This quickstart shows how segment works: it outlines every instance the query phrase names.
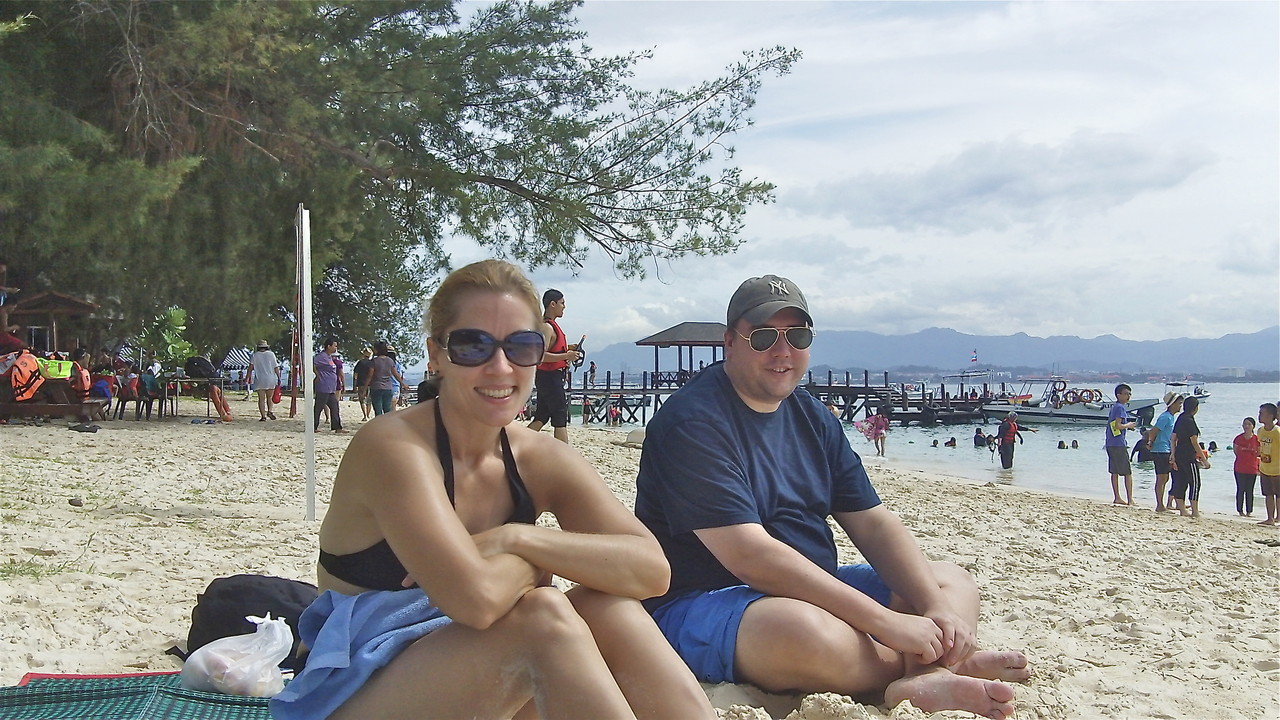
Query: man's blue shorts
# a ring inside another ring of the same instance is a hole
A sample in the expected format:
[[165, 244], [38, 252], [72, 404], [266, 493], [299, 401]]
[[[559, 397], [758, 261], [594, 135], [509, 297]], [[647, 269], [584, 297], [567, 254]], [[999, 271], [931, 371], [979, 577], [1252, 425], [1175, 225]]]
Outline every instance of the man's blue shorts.
[[[661, 606], [653, 612], [654, 621], [700, 682], [712, 683], [734, 682], [734, 659], [737, 635], [742, 616], [748, 605], [766, 595], [743, 584], [710, 591], [690, 591]], [[839, 566], [835, 576], [847, 585], [862, 592], [886, 607], [890, 601], [891, 592], [871, 566], [866, 564]]]

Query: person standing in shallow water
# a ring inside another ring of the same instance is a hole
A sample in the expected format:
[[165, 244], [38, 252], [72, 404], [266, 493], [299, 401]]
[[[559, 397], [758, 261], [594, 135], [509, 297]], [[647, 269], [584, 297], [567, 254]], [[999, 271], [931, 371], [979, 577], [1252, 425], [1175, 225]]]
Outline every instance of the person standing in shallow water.
[[[701, 371], [664, 403], [647, 426], [637, 482], [636, 514], [656, 535], [672, 565], [672, 587], [660, 598], [646, 603], [668, 639], [701, 681], [750, 683], [770, 692], [835, 692], [895, 704], [908, 699], [926, 713], [956, 708], [996, 719], [1013, 714], [1013, 689], [999, 680], [1024, 680], [1030, 675], [1022, 653], [978, 651], [976, 637], [979, 591], [970, 574], [952, 563], [929, 562], [904, 524], [882, 505], [839, 421], [812, 395], [799, 387], [807, 371], [814, 332], [804, 296], [791, 280], [771, 275], [744, 281], [728, 304], [725, 360]], [[834, 519], [870, 564], [841, 566], [828, 518]]]
[[[1021, 433], [1023, 427], [1017, 423], [1018, 414], [1014, 411], [1010, 411], [997, 429], [996, 437], [999, 444], [999, 453], [1003, 469], [1012, 469], [1015, 450], [1015, 443], [1024, 443]], [[1028, 427], [1024, 429], [1032, 432], [1039, 432], [1035, 429]]]

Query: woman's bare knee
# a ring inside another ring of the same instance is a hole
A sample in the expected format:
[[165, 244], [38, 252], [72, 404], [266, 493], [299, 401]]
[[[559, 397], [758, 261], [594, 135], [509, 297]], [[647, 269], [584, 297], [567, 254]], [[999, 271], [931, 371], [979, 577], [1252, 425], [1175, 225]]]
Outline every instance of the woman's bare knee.
[[551, 644], [577, 640], [590, 640], [591, 634], [585, 622], [564, 593], [554, 588], [542, 587], [530, 591], [521, 597], [512, 609], [499, 623], [504, 631], [513, 631], [534, 648], [544, 648]]

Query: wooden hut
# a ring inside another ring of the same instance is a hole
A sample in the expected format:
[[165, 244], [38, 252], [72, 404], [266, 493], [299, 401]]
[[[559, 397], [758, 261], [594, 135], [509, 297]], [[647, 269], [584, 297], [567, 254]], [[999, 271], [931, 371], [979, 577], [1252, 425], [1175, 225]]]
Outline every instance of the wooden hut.
[[85, 320], [91, 317], [100, 308], [97, 304], [65, 294], [52, 291], [47, 291], [25, 296], [10, 306], [8, 312], [9, 322], [22, 325], [26, 330], [26, 340], [33, 349], [43, 352], [59, 350], [68, 350], [74, 347], [89, 347], [93, 338], [89, 338], [89, 327]]

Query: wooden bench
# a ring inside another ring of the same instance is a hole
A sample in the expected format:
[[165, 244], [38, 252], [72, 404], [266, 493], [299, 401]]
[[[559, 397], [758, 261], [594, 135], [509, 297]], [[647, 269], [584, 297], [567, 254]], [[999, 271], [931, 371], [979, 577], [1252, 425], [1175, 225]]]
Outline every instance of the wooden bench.
[[105, 417], [105, 409], [109, 399], [92, 397], [82, 403], [66, 403], [68, 404], [37, 402], [0, 402], [0, 418], [17, 417], [30, 417], [53, 416], [71, 417], [77, 419], [86, 418]]

